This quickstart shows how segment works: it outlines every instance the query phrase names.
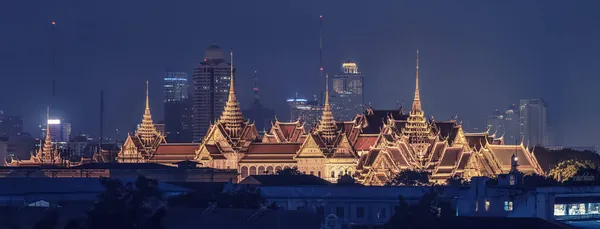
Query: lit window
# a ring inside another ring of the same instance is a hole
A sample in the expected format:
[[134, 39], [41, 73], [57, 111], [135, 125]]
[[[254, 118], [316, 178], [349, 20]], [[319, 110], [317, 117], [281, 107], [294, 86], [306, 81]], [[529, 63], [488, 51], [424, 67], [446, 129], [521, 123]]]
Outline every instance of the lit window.
[[504, 210], [507, 211], [512, 211], [513, 209], [513, 202], [511, 201], [505, 201], [504, 204]]
[[515, 176], [514, 175], [510, 175], [510, 184], [511, 186], [515, 185]]
[[486, 200], [485, 203], [485, 211], [488, 211], [490, 206], [490, 204], [489, 200]]

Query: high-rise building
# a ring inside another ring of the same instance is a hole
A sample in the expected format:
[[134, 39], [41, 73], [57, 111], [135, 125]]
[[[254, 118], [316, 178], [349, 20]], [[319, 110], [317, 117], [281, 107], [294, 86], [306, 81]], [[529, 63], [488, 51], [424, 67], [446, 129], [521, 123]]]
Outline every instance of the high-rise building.
[[525, 139], [525, 142], [531, 146], [545, 146], [547, 143], [547, 105], [545, 101], [541, 99], [536, 98], [532, 99], [520, 99], [520, 112], [521, 128], [521, 132]]
[[70, 123], [64, 122], [64, 120], [57, 118], [49, 118], [47, 121], [46, 125], [42, 125], [42, 131], [46, 131], [46, 133], [44, 133], [44, 138], [47, 132], [46, 128], [49, 128], [49, 132], [51, 136], [51, 141], [56, 143], [57, 142], [61, 143], [64, 142], [68, 142], [72, 131]]
[[498, 109], [495, 109], [494, 113], [488, 117], [486, 121], [487, 127], [487, 129], [496, 133], [502, 133], [505, 131], [504, 122], [504, 113], [499, 111]]
[[521, 141], [520, 126], [519, 108], [514, 104], [513, 104], [505, 111], [504, 116], [504, 130], [505, 128], [504, 138], [505, 142], [509, 144], [514, 144]]
[[334, 75], [332, 78], [331, 105], [335, 115], [335, 119], [343, 121], [352, 120], [356, 115], [364, 112], [364, 92], [363, 81], [364, 75], [359, 72], [357, 64], [353, 62], [343, 62], [341, 69], [341, 73]]
[[293, 98], [286, 99], [290, 109], [290, 121], [299, 121], [303, 122], [306, 130], [312, 130], [316, 126], [323, 111], [323, 106], [319, 104], [319, 103], [316, 97], [312, 100], [309, 100], [303, 97], [297, 95]]
[[188, 90], [189, 87], [187, 73], [183, 72], [167, 72], [164, 79], [164, 119], [164, 127], [167, 129], [164, 129], [168, 142], [192, 142], [191, 123], [191, 105]]
[[260, 101], [258, 82], [258, 77], [256, 71], [254, 73], [254, 85], [253, 89], [254, 95], [254, 99], [252, 105], [247, 109], [243, 111], [247, 118], [254, 123], [256, 127], [259, 132], [266, 131], [271, 127], [271, 122], [269, 122], [273, 120], [275, 114], [274, 110], [263, 106]]
[[224, 50], [215, 44], [213, 44], [206, 49], [204, 59], [194, 70], [193, 75], [193, 92], [192, 96], [193, 114], [192, 120], [193, 128], [193, 142], [200, 142], [202, 138], [207, 132], [211, 123], [218, 119], [224, 109], [228, 96], [230, 84], [230, 74], [233, 70], [235, 75], [235, 69], [230, 68], [230, 63], [226, 63]]

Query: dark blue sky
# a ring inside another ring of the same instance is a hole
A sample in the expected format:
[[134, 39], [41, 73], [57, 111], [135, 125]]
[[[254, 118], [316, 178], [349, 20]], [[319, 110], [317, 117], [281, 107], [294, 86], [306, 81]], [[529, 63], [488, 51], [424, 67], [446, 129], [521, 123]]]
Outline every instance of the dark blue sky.
[[[446, 119], [456, 113], [466, 123], [483, 126], [483, 119], [497, 108], [504, 108], [524, 97], [541, 97], [548, 100], [550, 123], [561, 132], [557, 136], [566, 145], [588, 145], [600, 143], [600, 122], [597, 115], [600, 111], [598, 96], [600, 64], [599, 1], [483, 1], [475, 0], [447, 1], [318, 1], [293, 1], [265, 0], [261, 1], [127, 0], [82, 1], [78, 0], [37, 0], [23, 1], [0, 1], [0, 108], [10, 115], [24, 115], [26, 131], [34, 131], [43, 116], [44, 108], [50, 101], [52, 78], [56, 78], [59, 97], [56, 105], [72, 123], [74, 131], [98, 134], [99, 100], [100, 88], [105, 89], [107, 133], [117, 128], [127, 131], [140, 122], [144, 104], [144, 80], [150, 80], [151, 107], [156, 121], [162, 119], [162, 102], [161, 79], [166, 68], [190, 73], [196, 63], [202, 59], [206, 47], [214, 41], [226, 49], [234, 48], [238, 78], [237, 88], [242, 107], [248, 106], [251, 98], [252, 69], [259, 71], [263, 104], [275, 108], [280, 117], [287, 115], [285, 99], [296, 91], [309, 96], [323, 90], [323, 79], [318, 78], [318, 14], [325, 15], [325, 71], [334, 73], [343, 60], [356, 60], [365, 76], [366, 99], [378, 108], [392, 108], [399, 100], [409, 105], [413, 94], [415, 49], [419, 48], [421, 55], [421, 91], [424, 111], [439, 120]], [[50, 20], [58, 21], [56, 73], [52, 72], [52, 39]]]

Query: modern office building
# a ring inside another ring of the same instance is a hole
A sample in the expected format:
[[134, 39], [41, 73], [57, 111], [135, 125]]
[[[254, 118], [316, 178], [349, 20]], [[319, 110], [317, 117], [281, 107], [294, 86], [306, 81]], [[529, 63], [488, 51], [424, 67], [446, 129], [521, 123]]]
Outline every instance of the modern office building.
[[531, 146], [543, 146], [547, 145], [547, 105], [545, 101], [538, 98], [532, 99], [520, 99], [520, 107], [521, 133], [524, 137], [527, 144]]
[[316, 97], [312, 100], [296, 95], [295, 97], [286, 99], [290, 109], [290, 122], [299, 121], [303, 123], [305, 130], [312, 130], [317, 124], [320, 118], [323, 111], [323, 107], [318, 101]]
[[193, 107], [193, 116], [192, 120], [193, 130], [193, 142], [200, 142], [202, 138], [207, 132], [211, 123], [215, 121], [222, 113], [228, 97], [230, 76], [232, 75], [231, 71], [235, 71], [225, 59], [225, 54], [222, 48], [215, 44], [212, 44], [206, 49], [203, 61], [198, 64], [193, 73], [193, 91], [192, 95]]
[[519, 108], [514, 104], [513, 104], [505, 111], [504, 116], [504, 140], [509, 144], [514, 144], [521, 141], [520, 126]]
[[172, 142], [192, 142], [192, 127], [191, 119], [192, 115], [191, 110], [191, 102], [188, 91], [189, 87], [187, 73], [183, 72], [167, 72], [164, 79], [164, 119], [164, 133], [167, 138], [167, 141]]
[[494, 132], [498, 132], [502, 133], [505, 131], [504, 122], [504, 113], [500, 111], [497, 109], [495, 109], [494, 113], [488, 116], [486, 121], [487, 129]]
[[364, 112], [364, 92], [363, 81], [364, 75], [360, 73], [357, 64], [353, 62], [344, 62], [341, 67], [341, 72], [333, 76], [331, 80], [332, 89], [331, 90], [331, 104], [336, 120], [346, 121], [347, 120], [352, 120], [356, 115]]
[[43, 133], [43, 135], [44, 139], [47, 132], [45, 128], [49, 128], [51, 139], [53, 143], [57, 143], [68, 142], [72, 131], [71, 126], [71, 124], [66, 122], [62, 119], [54, 117], [52, 119], [52, 117], [47, 120], [47, 123], [40, 126]]

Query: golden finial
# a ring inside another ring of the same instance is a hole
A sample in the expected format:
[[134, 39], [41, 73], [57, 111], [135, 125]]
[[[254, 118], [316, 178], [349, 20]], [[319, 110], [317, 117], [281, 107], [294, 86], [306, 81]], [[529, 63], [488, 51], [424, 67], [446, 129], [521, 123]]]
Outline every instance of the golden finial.
[[415, 90], [413, 106], [413, 110], [421, 110], [420, 98], [419, 87], [419, 52], [417, 48], [416, 55], [416, 73]]
[[148, 81], [146, 81], [146, 110], [149, 110], [149, 95], [148, 90], [149, 92], [148, 85]]
[[329, 106], [329, 92], [328, 87], [329, 85], [328, 74], [326, 74], [326, 95], [325, 106]]
[[233, 56], [233, 52], [234, 51], [230, 50], [230, 89], [229, 93], [232, 94], [234, 93], [234, 77]]

